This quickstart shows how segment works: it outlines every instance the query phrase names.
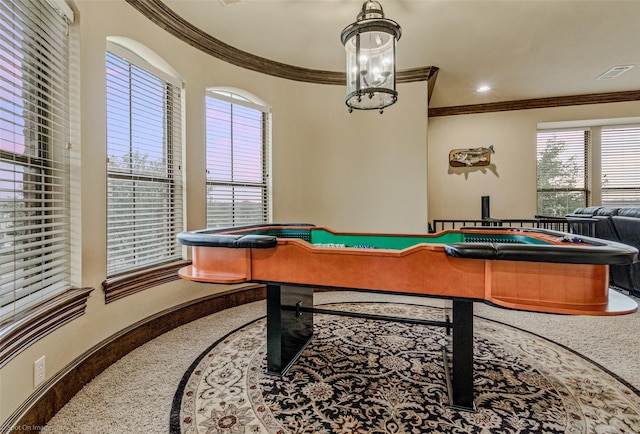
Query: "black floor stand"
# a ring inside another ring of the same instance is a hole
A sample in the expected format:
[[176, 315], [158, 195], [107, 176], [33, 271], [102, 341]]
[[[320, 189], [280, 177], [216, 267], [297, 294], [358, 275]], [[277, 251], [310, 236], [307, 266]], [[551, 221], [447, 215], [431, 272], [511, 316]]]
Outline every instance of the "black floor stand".
[[302, 312], [295, 307], [313, 307], [313, 288], [310, 287], [267, 285], [267, 367], [266, 372], [269, 374], [284, 375], [306, 347], [313, 336], [313, 313]]
[[[267, 374], [283, 376], [302, 353], [313, 337], [313, 312], [390, 321], [405, 322], [450, 328], [452, 324], [448, 320], [444, 322], [373, 315], [313, 308], [313, 287], [268, 284], [267, 289]], [[473, 301], [456, 299], [453, 303], [453, 341], [451, 358], [445, 349], [444, 355], [448, 389], [451, 406], [456, 409], [475, 412], [473, 385]]]
[[457, 409], [469, 411], [476, 411], [474, 400], [473, 379], [473, 366], [474, 362], [473, 345], [473, 302], [466, 300], [453, 300], [453, 346], [451, 363], [453, 372], [448, 369], [449, 361], [445, 359], [445, 366], [447, 370], [451, 406]]

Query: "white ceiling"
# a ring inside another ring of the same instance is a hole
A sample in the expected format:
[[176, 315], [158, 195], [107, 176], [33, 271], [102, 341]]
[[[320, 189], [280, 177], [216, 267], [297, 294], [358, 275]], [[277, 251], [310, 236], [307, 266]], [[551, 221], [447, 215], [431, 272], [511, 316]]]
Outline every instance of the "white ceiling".
[[[402, 28], [402, 36], [397, 46], [398, 70], [435, 65], [440, 69], [430, 106], [437, 107], [548, 97], [634, 90], [640, 90], [640, 0], [380, 0], [387, 18], [397, 21]], [[179, 15], [217, 39], [234, 47], [262, 57], [296, 66], [331, 71], [345, 71], [345, 57], [339, 35], [344, 27], [355, 21], [362, 4], [362, 0], [164, 0], [165, 4]], [[637, 65], [614, 80], [596, 81], [596, 77], [617, 65]], [[485, 94], [476, 93], [476, 88], [482, 84], [491, 85], [492, 91]]]

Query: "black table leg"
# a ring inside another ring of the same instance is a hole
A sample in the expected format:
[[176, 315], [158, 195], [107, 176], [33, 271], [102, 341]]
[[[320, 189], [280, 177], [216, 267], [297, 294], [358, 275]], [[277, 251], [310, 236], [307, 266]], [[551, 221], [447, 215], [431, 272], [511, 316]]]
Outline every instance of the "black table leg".
[[[267, 285], [267, 374], [276, 375], [284, 375], [297, 359], [313, 337], [313, 287], [278, 285]], [[451, 407], [461, 410], [475, 411], [473, 376], [474, 372], [473, 335], [473, 301], [453, 299], [452, 374], [448, 368], [448, 358], [445, 350], [445, 366], [447, 373]], [[448, 322], [434, 325], [449, 326]], [[362, 316], [348, 313], [347, 316]]]
[[452, 381], [452, 407], [464, 410], [475, 411], [473, 378], [474, 372], [473, 335], [474, 328], [473, 321], [473, 302], [466, 300], [459, 300], [453, 299], [453, 358], [452, 362], [453, 366]]
[[296, 306], [313, 307], [313, 288], [281, 285], [267, 285], [267, 374], [284, 375], [290, 367], [297, 359], [312, 338], [313, 332], [313, 312], [303, 312]]

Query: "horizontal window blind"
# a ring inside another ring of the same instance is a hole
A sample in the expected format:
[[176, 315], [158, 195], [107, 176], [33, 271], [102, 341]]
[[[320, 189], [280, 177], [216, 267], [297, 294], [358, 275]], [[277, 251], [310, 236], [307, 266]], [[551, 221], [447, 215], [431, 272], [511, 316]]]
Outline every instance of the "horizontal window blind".
[[0, 324], [11, 321], [28, 309], [70, 288], [69, 161], [67, 146], [69, 139], [69, 92], [67, 79], [69, 74], [67, 23], [48, 3], [40, 0], [13, 0], [0, 2]]
[[602, 206], [620, 207], [640, 206], [640, 126], [629, 126], [627, 127], [603, 128], [601, 134]]
[[267, 222], [269, 217], [268, 180], [267, 166], [268, 140], [270, 136], [269, 114], [265, 112], [263, 107], [251, 104], [245, 99], [211, 93], [206, 99], [206, 114], [207, 222], [208, 227], [235, 226]]
[[108, 181], [107, 226], [108, 239], [107, 272], [109, 277], [158, 265], [182, 258], [181, 248], [176, 241], [176, 234], [183, 230], [182, 214], [181, 139], [181, 90], [177, 87], [125, 59], [107, 52], [107, 125]]
[[586, 206], [589, 198], [589, 169], [590, 131], [586, 129], [551, 131], [539, 131], [537, 135], [537, 214], [548, 216], [564, 216], [577, 208]]

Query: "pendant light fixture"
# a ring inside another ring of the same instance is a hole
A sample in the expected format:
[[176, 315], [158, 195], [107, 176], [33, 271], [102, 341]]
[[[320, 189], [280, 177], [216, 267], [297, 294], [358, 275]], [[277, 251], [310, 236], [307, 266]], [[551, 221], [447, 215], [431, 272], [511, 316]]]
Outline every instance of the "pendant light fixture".
[[354, 109], [363, 110], [372, 110], [377, 109], [382, 113], [384, 108], [393, 104], [397, 101], [396, 80], [396, 69], [395, 46], [401, 35], [401, 28], [395, 21], [385, 18], [382, 7], [378, 1], [368, 0], [363, 3], [361, 12], [357, 15], [357, 21], [346, 27], [341, 34], [341, 39], [346, 51], [346, 72], [347, 94], [345, 102], [351, 113]]

